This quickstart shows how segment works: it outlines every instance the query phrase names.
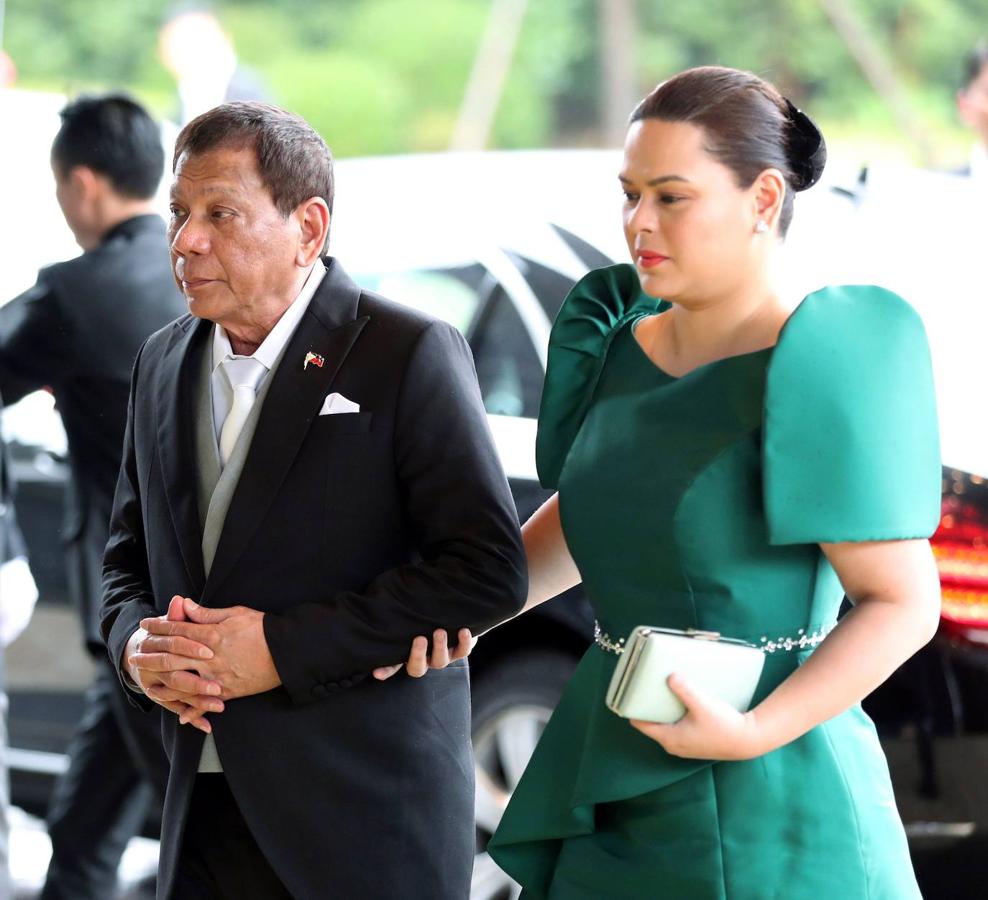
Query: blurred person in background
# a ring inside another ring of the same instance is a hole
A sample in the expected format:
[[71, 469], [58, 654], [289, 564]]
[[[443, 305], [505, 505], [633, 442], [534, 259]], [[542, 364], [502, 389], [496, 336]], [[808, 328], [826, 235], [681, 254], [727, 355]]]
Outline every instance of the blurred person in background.
[[6, 52], [0, 49], [0, 88], [5, 88], [12, 87], [17, 79], [17, 71], [12, 59]]
[[963, 122], [975, 132], [976, 140], [971, 152], [969, 165], [960, 173], [969, 177], [985, 191], [988, 191], [988, 40], [984, 40], [977, 45], [967, 58], [964, 75], [964, 84], [957, 96], [958, 109]]
[[239, 62], [231, 39], [213, 13], [206, 7], [191, 7], [179, 11], [166, 20], [159, 33], [158, 45], [159, 55], [165, 67], [175, 78], [179, 101], [178, 120], [181, 126], [200, 114], [224, 102], [233, 101], [268, 100], [268, 93], [259, 75]]
[[141, 106], [122, 95], [78, 99], [65, 107], [51, 153], [57, 200], [83, 254], [41, 270], [35, 286], [0, 308], [0, 389], [10, 404], [29, 392], [47, 386], [53, 391], [67, 432], [71, 473], [64, 534], [69, 590], [80, 615], [86, 647], [98, 672], [87, 694], [83, 719], [69, 749], [69, 768], [54, 790], [48, 821], [53, 853], [42, 897], [103, 900], [114, 895], [117, 867], [128, 840], [141, 828], [155, 795], [163, 796], [167, 766], [157, 725], [129, 704], [107, 658], [98, 623], [102, 560], [124, 434], [132, 364], [143, 339], [182, 313], [184, 305], [171, 277], [164, 221], [155, 213], [153, 198], [164, 170], [164, 154], [158, 126]]

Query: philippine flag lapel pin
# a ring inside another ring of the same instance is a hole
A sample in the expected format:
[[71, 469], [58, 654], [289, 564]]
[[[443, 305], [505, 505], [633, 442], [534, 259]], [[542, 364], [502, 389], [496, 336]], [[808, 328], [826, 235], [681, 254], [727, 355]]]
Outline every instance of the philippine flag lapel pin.
[[310, 363], [315, 367], [322, 368], [325, 360], [323, 356], [312, 351], [308, 351], [305, 356], [303, 366], [303, 370], [307, 369], [307, 368]]

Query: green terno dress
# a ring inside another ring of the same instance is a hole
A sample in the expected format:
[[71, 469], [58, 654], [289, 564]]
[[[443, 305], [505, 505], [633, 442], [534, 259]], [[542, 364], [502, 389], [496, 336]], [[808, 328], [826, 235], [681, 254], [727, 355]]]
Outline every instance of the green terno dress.
[[[546, 487], [558, 488], [564, 534], [603, 632], [617, 640], [639, 624], [711, 630], [771, 648], [754, 702], [764, 697], [803, 662], [834, 622], [844, 593], [818, 543], [926, 538], [939, 519], [940, 459], [930, 358], [921, 320], [902, 299], [877, 287], [831, 287], [808, 296], [787, 321], [776, 347], [719, 360], [676, 379], [655, 367], [632, 336], [636, 322], [667, 307], [642, 293], [633, 267], [621, 265], [592, 272], [572, 290], [553, 328], [537, 445], [539, 474]], [[884, 757], [871, 721], [857, 705], [786, 746], [750, 761], [714, 762], [673, 757], [607, 709], [603, 699], [618, 656], [596, 644], [587, 651], [547, 727], [489, 848], [494, 860], [525, 887], [524, 898], [663, 898], [695, 900], [902, 900], [919, 896]]]

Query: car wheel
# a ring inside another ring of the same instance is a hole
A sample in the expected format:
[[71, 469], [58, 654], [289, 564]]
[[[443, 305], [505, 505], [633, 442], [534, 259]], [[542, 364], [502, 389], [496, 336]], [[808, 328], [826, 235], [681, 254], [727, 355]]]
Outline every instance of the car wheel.
[[551, 650], [530, 650], [509, 655], [475, 677], [473, 684], [473, 738], [476, 772], [476, 813], [477, 845], [470, 900], [515, 900], [520, 894], [520, 887], [496, 865], [485, 850], [490, 839], [578, 660], [571, 655]]

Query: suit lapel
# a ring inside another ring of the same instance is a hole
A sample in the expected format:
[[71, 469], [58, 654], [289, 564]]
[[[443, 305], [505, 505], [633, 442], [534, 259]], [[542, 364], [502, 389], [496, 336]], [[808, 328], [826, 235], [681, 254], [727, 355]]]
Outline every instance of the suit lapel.
[[173, 339], [158, 370], [157, 397], [158, 426], [157, 439], [167, 502], [183, 559], [193, 589], [201, 595], [205, 580], [201, 548], [197, 492], [195, 436], [196, 403], [194, 393], [197, 371], [196, 361], [205, 350], [212, 323], [191, 318], [174, 326]]
[[[203, 595], [203, 601], [208, 603], [218, 587], [234, 568], [273, 502], [339, 370], [368, 320], [356, 317], [360, 290], [345, 274], [335, 260], [328, 260], [328, 270], [272, 375], [272, 382], [263, 403], [243, 469], [230, 504]], [[302, 365], [309, 351], [322, 357], [323, 365]]]

